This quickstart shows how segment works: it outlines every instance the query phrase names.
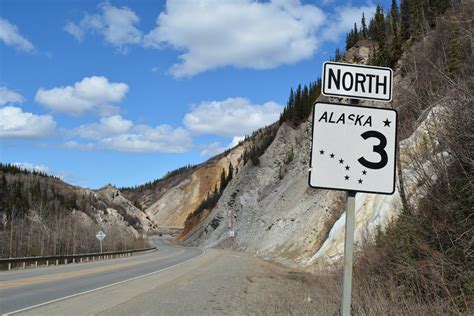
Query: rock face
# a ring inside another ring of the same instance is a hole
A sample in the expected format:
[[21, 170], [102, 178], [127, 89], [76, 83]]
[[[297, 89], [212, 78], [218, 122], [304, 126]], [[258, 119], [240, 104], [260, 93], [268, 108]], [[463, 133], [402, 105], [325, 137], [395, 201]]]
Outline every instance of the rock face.
[[[216, 246], [231, 247], [288, 265], [309, 268], [322, 267], [332, 264], [339, 259], [343, 252], [345, 213], [345, 192], [311, 189], [308, 185], [308, 175], [311, 139], [311, 121], [309, 120], [295, 129], [286, 123], [280, 126], [276, 138], [260, 159], [260, 167], [247, 163], [240, 173], [229, 184], [216, 207], [208, 212], [206, 219], [197, 225], [182, 238], [186, 244], [208, 247]], [[432, 139], [433, 132], [439, 130], [444, 105], [440, 104], [427, 113], [411, 136], [400, 143], [400, 162], [398, 175], [402, 175], [406, 197], [411, 203], [423, 195], [423, 186], [418, 180], [417, 173], [421, 168], [429, 174], [430, 167], [427, 158], [434, 155], [446, 155]], [[399, 186], [392, 196], [359, 193], [356, 197], [356, 223], [355, 242], [360, 243], [366, 238], [370, 238], [379, 227], [383, 228], [389, 221], [398, 215], [402, 208]], [[358, 43], [355, 48], [350, 50], [345, 57], [344, 62], [366, 61], [373, 46]], [[362, 101], [362, 105], [379, 107], [384, 105], [370, 101]], [[394, 80], [403, 86], [404, 81], [397, 73]], [[235, 232], [235, 238], [230, 238], [231, 230]], [[320, 101], [327, 101], [327, 97], [321, 97]], [[293, 158], [289, 160], [290, 152], [294, 153]], [[414, 163], [413, 155], [419, 158]]]
[[[311, 189], [308, 185], [308, 177], [311, 125], [309, 121], [294, 129], [285, 123], [281, 126], [275, 139], [260, 160], [262, 164], [258, 167], [248, 163], [227, 187], [217, 206], [209, 213], [208, 218], [186, 236], [185, 243], [209, 247], [221, 244], [259, 255], [264, 258], [274, 260], [286, 265], [304, 267], [324, 266], [337, 260], [343, 252], [345, 213], [345, 192]], [[356, 223], [355, 242], [359, 243], [372, 234], [379, 227], [383, 227], [393, 218], [397, 216], [401, 208], [400, 195], [398, 189], [392, 196], [359, 193], [356, 197]], [[414, 166], [409, 163], [411, 153], [415, 152], [421, 155], [429, 148], [431, 154], [433, 146], [429, 145], [428, 134], [438, 120], [439, 108], [434, 108], [412, 136], [401, 143], [401, 160], [406, 192], [413, 192], [408, 198], [421, 195], [416, 189], [420, 187], [413, 172]], [[294, 159], [288, 163], [287, 158], [290, 151], [294, 152]], [[235, 239], [229, 239], [230, 230], [235, 230]]]
[[[194, 245], [213, 246], [227, 240], [232, 226], [235, 231], [235, 246], [239, 249], [279, 261], [288, 265], [295, 265], [308, 259], [317, 251], [326, 238], [332, 223], [338, 218], [343, 201], [343, 193], [309, 189], [308, 184], [308, 173], [311, 125], [309, 121], [295, 129], [285, 123], [281, 126], [274, 141], [260, 158], [260, 166], [254, 166], [249, 162], [227, 187], [216, 208], [210, 214], [200, 227], [188, 234], [186, 242]], [[293, 151], [293, 158], [290, 162], [288, 157]]]
[[[156, 228], [156, 227], [146, 213], [134, 206], [129, 200], [124, 197], [118, 189], [110, 185], [109, 185], [94, 192], [98, 198], [107, 202], [110, 206], [103, 210], [98, 210], [96, 220], [104, 226], [110, 226], [113, 224], [117, 224], [132, 233], [137, 237], [141, 233], [145, 233]], [[120, 224], [124, 222], [128, 224], [122, 225]]]
[[219, 185], [222, 170], [227, 171], [231, 162], [234, 167], [239, 166], [240, 160], [243, 154], [244, 150], [243, 146], [238, 146], [227, 154], [198, 167], [189, 177], [184, 179], [161, 196], [161, 198], [145, 209], [146, 214], [159, 226], [184, 228], [184, 223], [187, 217], [199, 204], [216, 185]]
[[219, 187], [220, 183], [220, 177], [223, 169], [227, 174], [230, 164], [233, 165], [234, 170], [242, 167], [242, 160], [247, 144], [244, 142], [225, 153], [216, 156], [204, 163], [184, 170], [173, 175], [157, 181], [155, 185], [145, 189], [140, 187], [132, 189], [122, 190], [123, 194], [129, 199], [138, 201], [146, 215], [158, 228], [161, 231], [168, 231], [169, 229], [182, 230], [189, 214], [194, 211], [197, 207], [215, 187]]

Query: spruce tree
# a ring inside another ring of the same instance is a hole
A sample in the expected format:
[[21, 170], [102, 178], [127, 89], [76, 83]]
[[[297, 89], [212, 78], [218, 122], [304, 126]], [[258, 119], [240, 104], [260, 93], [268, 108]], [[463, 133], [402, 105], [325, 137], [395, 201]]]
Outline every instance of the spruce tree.
[[448, 50], [447, 63], [447, 71], [448, 75], [452, 78], [456, 76], [457, 73], [459, 73], [461, 61], [461, 49], [458, 41], [458, 37], [456, 31], [452, 31]]
[[368, 38], [368, 32], [365, 17], [364, 13], [362, 13], [361, 26], [361, 30], [360, 35], [363, 40], [369, 39]]

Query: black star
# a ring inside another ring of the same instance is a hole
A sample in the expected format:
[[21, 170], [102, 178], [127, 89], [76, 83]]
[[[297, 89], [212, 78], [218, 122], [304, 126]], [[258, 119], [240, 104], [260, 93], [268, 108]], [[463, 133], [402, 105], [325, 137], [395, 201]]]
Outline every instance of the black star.
[[347, 174], [345, 177], [345, 180], [349, 180], [350, 178]]
[[367, 173], [366, 169], [365, 171], [364, 169], [362, 172], [363, 175], [366, 175]]
[[390, 127], [391, 120], [390, 122], [388, 119], [388, 117], [384, 122], [383, 120], [384, 126], [384, 127], [388, 127], [386, 126]]
[[345, 167], [345, 170], [349, 170], [350, 168], [347, 164]]
[[324, 150], [320, 150], [320, 154], [323, 155], [324, 154]]
[[358, 181], [359, 184], [362, 184], [363, 182], [362, 178], [361, 180], [360, 178]]
[[335, 156], [332, 152], [330, 155], [331, 158], [334, 158]]
[[340, 164], [343, 164], [344, 162], [343, 158], [342, 160], [341, 158], [339, 161]]

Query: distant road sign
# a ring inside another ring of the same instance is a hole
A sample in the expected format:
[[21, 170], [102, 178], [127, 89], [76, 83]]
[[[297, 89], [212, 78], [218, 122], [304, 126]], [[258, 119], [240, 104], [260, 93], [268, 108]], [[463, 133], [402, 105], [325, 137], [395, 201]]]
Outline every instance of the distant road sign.
[[313, 121], [313, 133], [309, 183], [311, 187], [317, 188], [386, 194], [393, 194], [395, 189], [395, 157], [397, 114], [393, 109], [376, 108], [343, 104], [322, 103], [318, 102], [314, 104]]
[[99, 231], [96, 235], [96, 237], [99, 241], [103, 241], [101, 240], [105, 239], [106, 235], [103, 231]]
[[323, 85], [322, 94], [328, 96], [375, 100], [380, 101], [388, 102], [392, 100], [392, 89], [393, 73], [392, 69], [384, 67], [380, 67], [331, 62], [325, 62], [323, 66]]

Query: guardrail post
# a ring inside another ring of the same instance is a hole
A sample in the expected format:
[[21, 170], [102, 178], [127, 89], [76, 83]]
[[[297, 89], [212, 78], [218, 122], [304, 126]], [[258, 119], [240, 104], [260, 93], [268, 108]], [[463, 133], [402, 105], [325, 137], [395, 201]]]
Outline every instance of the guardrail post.
[[22, 264], [22, 268], [25, 269], [26, 269], [26, 262], [23, 262]]
[[67, 259], [64, 259], [64, 264], [68, 265], [67, 264], [67, 261], [68, 263]]
[[49, 264], [49, 261], [47, 259], [46, 261], [46, 265], [48, 268]]
[[39, 267], [38, 266], [38, 261], [35, 261], [35, 268]]
[[59, 260], [56, 260], [56, 267], [59, 263]]
[[8, 269], [10, 272], [11, 268], [11, 263], [8, 263]]
[[75, 262], [75, 258], [73, 258], [72, 261], [73, 265]]

